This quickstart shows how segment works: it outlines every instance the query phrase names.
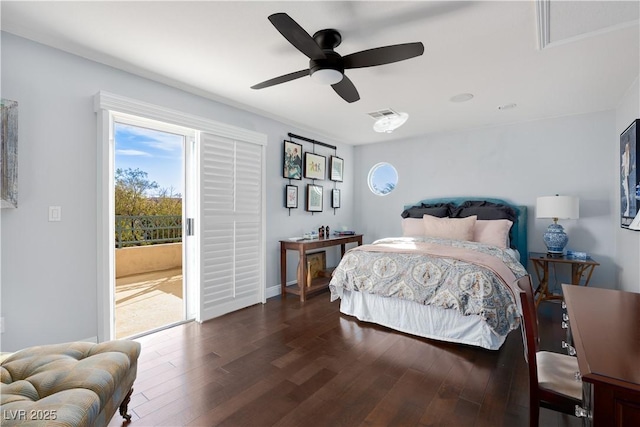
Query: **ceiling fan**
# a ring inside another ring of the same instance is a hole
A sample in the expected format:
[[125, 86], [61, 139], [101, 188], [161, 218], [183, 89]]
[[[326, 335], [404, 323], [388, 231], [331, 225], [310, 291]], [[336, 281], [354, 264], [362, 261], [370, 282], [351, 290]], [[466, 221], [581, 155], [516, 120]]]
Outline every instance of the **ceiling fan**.
[[295, 21], [285, 13], [276, 13], [267, 18], [282, 35], [295, 47], [310, 59], [308, 68], [267, 80], [251, 87], [253, 89], [261, 89], [294, 80], [305, 76], [309, 76], [320, 83], [331, 85], [335, 92], [350, 104], [360, 99], [358, 92], [351, 80], [344, 73], [345, 69], [362, 68], [387, 64], [408, 59], [422, 55], [425, 49], [421, 42], [399, 44], [375, 48], [353, 53], [343, 57], [333, 50], [343, 41], [340, 33], [334, 29], [326, 29], [316, 32], [312, 37]]

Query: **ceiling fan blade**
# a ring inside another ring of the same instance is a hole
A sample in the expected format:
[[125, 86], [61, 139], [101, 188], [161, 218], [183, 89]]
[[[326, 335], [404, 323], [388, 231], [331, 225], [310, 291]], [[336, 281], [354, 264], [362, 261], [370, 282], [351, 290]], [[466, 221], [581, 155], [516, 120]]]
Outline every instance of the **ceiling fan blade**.
[[346, 101], [349, 103], [352, 103], [360, 99], [359, 93], [350, 79], [345, 75], [343, 75], [343, 79], [339, 82], [335, 84], [331, 85], [335, 92]]
[[251, 89], [260, 89], [287, 82], [293, 80], [309, 75], [309, 69], [305, 69], [270, 79], [261, 83], [251, 86]]
[[424, 45], [419, 41], [414, 43], [408, 43], [375, 48], [354, 53], [343, 57], [344, 68], [349, 69], [375, 66], [387, 64], [404, 60], [419, 56], [424, 53]]
[[269, 16], [268, 18], [278, 31], [295, 47], [305, 55], [311, 59], [324, 59], [325, 55], [323, 51], [311, 36], [295, 21], [291, 17], [285, 13], [277, 13]]

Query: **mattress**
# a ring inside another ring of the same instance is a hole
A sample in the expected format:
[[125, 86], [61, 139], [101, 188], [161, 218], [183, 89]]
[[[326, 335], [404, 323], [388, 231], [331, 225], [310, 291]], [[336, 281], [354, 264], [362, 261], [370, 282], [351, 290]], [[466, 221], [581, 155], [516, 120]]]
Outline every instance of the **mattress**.
[[352, 249], [346, 254], [337, 268], [330, 283], [332, 301], [341, 298], [341, 312], [367, 322], [372, 322], [404, 332], [428, 338], [472, 345], [494, 350], [501, 346], [509, 332], [520, 327], [521, 307], [512, 286], [518, 278], [528, 274], [512, 251], [478, 243], [428, 238], [390, 238]]

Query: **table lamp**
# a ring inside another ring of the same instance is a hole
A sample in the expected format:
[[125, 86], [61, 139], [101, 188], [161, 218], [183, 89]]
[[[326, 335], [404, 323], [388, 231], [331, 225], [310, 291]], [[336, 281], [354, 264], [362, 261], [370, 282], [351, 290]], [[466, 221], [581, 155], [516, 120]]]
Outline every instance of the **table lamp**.
[[575, 219], [579, 218], [579, 198], [572, 196], [546, 196], [537, 198], [536, 207], [536, 218], [552, 218], [554, 222], [550, 224], [543, 236], [543, 238], [549, 254], [557, 256], [562, 256], [565, 247], [568, 241], [568, 237], [563, 228], [558, 222], [558, 219]]

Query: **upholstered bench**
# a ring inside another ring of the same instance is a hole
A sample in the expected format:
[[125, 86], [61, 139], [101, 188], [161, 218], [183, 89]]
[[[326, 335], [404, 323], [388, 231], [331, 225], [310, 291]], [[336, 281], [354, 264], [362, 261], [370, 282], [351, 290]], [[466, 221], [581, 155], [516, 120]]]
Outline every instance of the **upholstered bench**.
[[0, 403], [1, 425], [6, 426], [22, 425], [37, 426], [107, 426], [118, 407], [122, 416], [128, 420], [127, 408], [137, 372], [137, 362], [141, 348], [139, 343], [127, 340], [118, 340], [97, 344], [79, 342], [31, 347], [9, 355], [0, 364], [1, 383], [0, 388]]

